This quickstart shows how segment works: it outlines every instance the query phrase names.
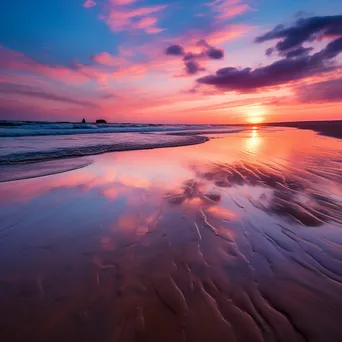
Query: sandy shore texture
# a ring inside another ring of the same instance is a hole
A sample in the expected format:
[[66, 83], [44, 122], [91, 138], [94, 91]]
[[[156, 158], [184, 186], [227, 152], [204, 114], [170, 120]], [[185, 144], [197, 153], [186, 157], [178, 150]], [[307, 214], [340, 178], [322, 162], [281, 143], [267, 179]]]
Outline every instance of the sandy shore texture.
[[276, 128], [256, 129], [230, 134], [217, 134], [204, 144], [173, 148], [109, 153], [92, 157], [92, 163], [80, 169], [50, 176], [0, 183], [0, 341], [70, 342], [82, 341], [111, 342], [156, 341], [171, 342], [274, 342], [342, 342], [342, 148], [340, 140], [318, 135], [312, 131]]

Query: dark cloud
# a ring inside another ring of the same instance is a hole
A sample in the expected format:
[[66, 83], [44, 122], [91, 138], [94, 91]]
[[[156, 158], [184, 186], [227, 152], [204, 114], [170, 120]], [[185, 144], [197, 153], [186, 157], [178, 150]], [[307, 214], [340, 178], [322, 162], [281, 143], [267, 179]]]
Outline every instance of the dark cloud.
[[[293, 49], [285, 53], [284, 56], [287, 58], [295, 58], [304, 56], [309, 54], [313, 49], [314, 48], [305, 48], [301, 46], [300, 47]], [[266, 53], [267, 55], [267, 52]]]
[[319, 59], [313, 56], [294, 59], [283, 59], [275, 62], [267, 66], [252, 70], [251, 68], [239, 69], [230, 67], [221, 69], [218, 70], [215, 75], [204, 76], [196, 81], [202, 84], [213, 85], [222, 89], [243, 92], [250, 92], [256, 89], [264, 87], [268, 87], [277, 85], [300, 79], [307, 76], [320, 72], [328, 70], [328, 67], [325, 67]]
[[222, 59], [224, 56], [224, 50], [222, 49], [216, 48], [207, 43], [203, 38], [202, 40], [198, 41], [197, 44], [199, 46], [203, 46], [204, 48], [204, 49], [201, 54], [203, 57], [207, 57], [211, 59]]
[[268, 57], [269, 56], [273, 54], [274, 50], [274, 48], [270, 47], [272, 48], [268, 48], [265, 53]]
[[70, 104], [78, 105], [88, 107], [99, 108], [98, 105], [89, 101], [85, 101], [79, 100], [69, 97], [46, 92], [39, 90], [33, 89], [29, 87], [18, 85], [4, 83], [0, 85], [0, 93], [7, 94], [17, 94], [24, 95], [37, 98], [49, 100], [62, 102]]
[[205, 68], [201, 66], [198, 62], [194, 60], [189, 60], [191, 61], [185, 62], [185, 69], [187, 74], [189, 75], [193, 75], [201, 71], [205, 71]]
[[190, 75], [194, 75], [200, 71], [204, 71], [206, 69], [200, 65], [196, 60], [204, 60], [211, 59], [216, 60], [224, 58], [224, 50], [222, 49], [216, 48], [210, 45], [204, 40], [199, 40], [196, 45], [198, 46], [202, 46], [203, 50], [199, 53], [195, 53], [190, 51], [186, 53], [182, 46], [177, 44], [169, 46], [165, 51], [166, 55], [183, 56], [183, 58], [186, 74]]
[[341, 37], [332, 41], [327, 45], [325, 49], [323, 49], [320, 53], [323, 59], [330, 59], [335, 58], [338, 54], [342, 52], [342, 37]]
[[208, 57], [212, 59], [222, 59], [224, 56], [224, 51], [222, 49], [218, 49], [213, 47], [211, 47], [207, 52]]
[[184, 49], [181, 45], [177, 45], [179, 44], [169, 46], [164, 52], [168, 55], [180, 56], [184, 56], [182, 60], [187, 61], [197, 59], [203, 59], [207, 58], [212, 59], [222, 59], [224, 56], [224, 50], [222, 49], [216, 48], [210, 45], [204, 40], [199, 40], [196, 45], [199, 46], [203, 46], [204, 49], [199, 53], [195, 53], [190, 51], [186, 53]]
[[165, 52], [166, 54], [166, 55], [183, 56], [185, 54], [184, 49], [181, 45], [177, 44], [176, 44], [168, 47]]
[[310, 103], [321, 102], [342, 102], [342, 78], [331, 80], [316, 83], [308, 85], [305, 87], [301, 87], [296, 89], [296, 93], [300, 102]]
[[[342, 26], [342, 16], [337, 16], [333, 17], [323, 17], [326, 19], [309, 18], [314, 20], [299, 20], [295, 29], [286, 29], [282, 26], [278, 26], [272, 31], [257, 39], [258, 42], [271, 39], [286, 37], [282, 42], [285, 43], [279, 49], [279, 42], [275, 48], [279, 53], [284, 58], [269, 65], [252, 70], [251, 68], [238, 69], [229, 67], [218, 70], [215, 75], [204, 76], [196, 81], [200, 84], [212, 85], [223, 90], [242, 92], [253, 92], [259, 88], [275, 86], [298, 80], [310, 76], [315, 75], [332, 70], [338, 66], [334, 66], [334, 59], [338, 54], [342, 52], [342, 37], [337, 38], [329, 42], [324, 49], [312, 55], [308, 55], [313, 49], [309, 47], [305, 48], [301, 45], [303, 41], [310, 38], [313, 33], [318, 32], [318, 28], [324, 27], [328, 32], [337, 32], [340, 21]], [[270, 48], [265, 53], [269, 55], [273, 53], [274, 48]], [[300, 34], [298, 27], [300, 27], [305, 33]], [[307, 28], [304, 31], [303, 27]]]
[[191, 52], [187, 52], [189, 53], [186, 53], [183, 59], [185, 61], [189, 61], [191, 60], [203, 58], [205, 56], [202, 54], [198, 54]]
[[304, 43], [313, 41], [323, 37], [334, 37], [342, 35], [342, 15], [337, 15], [335, 16], [312, 17], [298, 20], [294, 25], [286, 28], [282, 25], [279, 25], [270, 31], [261, 36], [257, 37], [255, 41], [259, 43], [276, 39], [283, 39], [277, 43], [276, 48], [279, 52], [290, 50], [300, 46]]

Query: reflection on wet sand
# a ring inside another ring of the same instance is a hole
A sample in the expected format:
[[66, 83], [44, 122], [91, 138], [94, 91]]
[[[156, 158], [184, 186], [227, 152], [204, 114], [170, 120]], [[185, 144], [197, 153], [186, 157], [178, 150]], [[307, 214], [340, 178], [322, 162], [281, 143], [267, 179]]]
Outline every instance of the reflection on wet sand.
[[[234, 186], [241, 186], [260, 187], [266, 190], [256, 197], [254, 196], [247, 197], [251, 204], [258, 208], [293, 220], [302, 225], [311, 226], [318, 226], [330, 221], [334, 221], [342, 224], [341, 200], [335, 198], [329, 194], [322, 194], [314, 186], [316, 177], [327, 177], [324, 173], [314, 174], [306, 173], [305, 176], [295, 170], [290, 170], [284, 175], [281, 169], [267, 166], [267, 164], [261, 165], [240, 161], [239, 163], [233, 164], [212, 164], [202, 165], [202, 168], [194, 165], [193, 169], [197, 177], [213, 183], [219, 188], [230, 188]], [[332, 172], [328, 175], [338, 182], [342, 182], [342, 174], [336, 171], [336, 174]], [[274, 190], [270, 193], [270, 189]]]
[[3, 194], [0, 211], [0, 258], [7, 261], [0, 267], [0, 339], [6, 341], [249, 341], [341, 341], [342, 277], [342, 261], [341, 172], [342, 146], [339, 140], [317, 136], [310, 131], [284, 130], [254, 130], [237, 134], [220, 135], [203, 145], [173, 149], [109, 154], [95, 157], [93, 164], [83, 169], [59, 175], [1, 184], [0, 190]]

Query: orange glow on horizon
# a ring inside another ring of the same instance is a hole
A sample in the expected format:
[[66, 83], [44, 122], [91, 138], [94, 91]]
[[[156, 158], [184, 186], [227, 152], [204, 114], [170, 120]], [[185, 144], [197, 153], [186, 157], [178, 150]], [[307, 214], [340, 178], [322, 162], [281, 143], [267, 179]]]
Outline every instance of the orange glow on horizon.
[[261, 105], [255, 105], [251, 106], [246, 106], [244, 112], [245, 112], [247, 117], [246, 119], [249, 123], [253, 124], [257, 124], [261, 123], [265, 121], [265, 117], [268, 113], [268, 112], [267, 108]]

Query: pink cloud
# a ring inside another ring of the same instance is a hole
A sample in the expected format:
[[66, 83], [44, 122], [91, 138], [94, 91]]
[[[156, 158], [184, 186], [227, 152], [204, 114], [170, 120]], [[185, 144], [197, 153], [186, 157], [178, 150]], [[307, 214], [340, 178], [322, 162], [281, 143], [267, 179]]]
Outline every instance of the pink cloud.
[[116, 79], [118, 79], [124, 76], [127, 78], [138, 78], [144, 76], [148, 70], [148, 66], [142, 65], [132, 65], [127, 67], [121, 68], [117, 71], [113, 73], [112, 72], [111, 78]]
[[213, 11], [217, 13], [217, 17], [220, 19], [226, 19], [234, 17], [247, 11], [251, 9], [249, 5], [243, 2], [243, 0], [217, 0], [210, 3], [207, 3], [208, 6], [212, 8]]
[[[124, 5], [133, 3], [132, 2], [126, 3], [127, 0], [119, 0], [120, 4], [116, 1], [114, 6], [112, 1], [111, 6], [107, 7], [108, 13], [104, 15], [104, 19], [108, 26], [115, 32], [137, 30], [142, 30], [148, 33], [157, 33], [163, 31], [156, 26], [157, 22], [156, 16], [150, 16], [151, 14], [155, 14], [165, 9], [168, 5], [159, 5], [147, 7], [132, 8]], [[119, 4], [121, 6], [116, 6]]]
[[17, 71], [25, 71], [29, 72], [53, 79], [59, 81], [67, 83], [73, 83], [77, 84], [84, 83], [89, 81], [89, 77], [83, 74], [76, 69], [71, 69], [61, 66], [52, 66], [41, 64], [20, 53], [11, 50], [6, 48], [0, 48], [0, 67], [8, 70]]
[[241, 24], [235, 24], [233, 25], [226, 25], [223, 29], [209, 33], [206, 37], [206, 40], [212, 44], [220, 45], [228, 41], [234, 40], [240, 37], [245, 35], [247, 33], [252, 29], [252, 27], [247, 25]]
[[[166, 30], [156, 26], [158, 20], [156, 16], [148, 16], [151, 14], [155, 14], [161, 11], [167, 7], [167, 5], [160, 5], [144, 7], [136, 7], [134, 8], [130, 6], [139, 0], [108, 0], [103, 7], [105, 12], [100, 18], [105, 21], [112, 31], [116, 32], [136, 30], [142, 30], [146, 33], [151, 34], [155, 34]], [[94, 0], [86, 0], [83, 6], [87, 8], [95, 6], [96, 4]]]
[[92, 57], [92, 60], [96, 62], [97, 63], [102, 64], [107, 66], [111, 66], [118, 67], [123, 65], [126, 64], [126, 59], [120, 56], [114, 56], [106, 52], [102, 52]]
[[155, 17], [149, 16], [141, 19], [134, 24], [133, 27], [137, 29], [143, 29], [146, 33], [151, 34], [156, 34], [161, 32], [165, 30], [166, 29], [159, 28], [155, 26], [157, 22], [157, 18]]
[[132, 4], [138, 1], [136, 0], [110, 0], [109, 2], [114, 5], [127, 5]]
[[137, 29], [138, 28], [144, 29], [148, 27], [153, 26], [156, 24], [157, 20], [157, 18], [153, 17], [146, 17], [141, 19], [134, 25]]
[[78, 64], [73, 68], [69, 68], [57, 65], [53, 66], [41, 64], [20, 53], [4, 48], [0, 48], [0, 68], [10, 71], [17, 76], [23, 71], [38, 76], [68, 84], [84, 84], [91, 81], [95, 81], [103, 87], [107, 87], [107, 81], [114, 75], [113, 70], [109, 70], [103, 66], [125, 67], [129, 65], [129, 61], [119, 55], [120, 56], [113, 56], [105, 52], [99, 54], [93, 57], [93, 61], [94, 61], [102, 65], [88, 65]]
[[219, 15], [219, 18], [224, 19], [233, 17], [243, 13], [249, 10], [250, 9], [249, 5], [245, 4], [240, 4], [242, 5], [233, 6], [232, 8], [228, 8], [222, 11], [221, 15]]
[[86, 0], [84, 4], [83, 3], [83, 7], [88, 8], [90, 8], [96, 5], [96, 2], [93, 0]]
[[[139, 62], [135, 59], [129, 59], [134, 56], [131, 51], [126, 49], [120, 49], [120, 54], [115, 56], [110, 54], [107, 52], [103, 52], [98, 54], [93, 57], [93, 61], [99, 64], [116, 67], [116, 70], [108, 74], [108, 79], [121, 79], [121, 82], [131, 82], [135, 79], [139, 79], [149, 73], [168, 75], [171, 77], [179, 69], [179, 65], [178, 61], [165, 59], [162, 46], [157, 48], [154, 44], [144, 44], [135, 48], [134, 52], [143, 54], [145, 58]], [[95, 65], [89, 67], [90, 70], [94, 69]], [[82, 71], [84, 71], [83, 67]]]
[[214, 28], [210, 31], [206, 31], [199, 29], [194, 30], [190, 30], [180, 36], [173, 38], [172, 42], [176, 41], [187, 49], [196, 52], [200, 50], [200, 48], [197, 44], [199, 40], [205, 39], [208, 43], [212, 45], [219, 46], [229, 41], [235, 40], [245, 35], [253, 29], [254, 27], [244, 24], [226, 24], [224, 25], [218, 25], [216, 29]]
[[149, 34], [157, 34], [166, 30], [161, 28], [155, 27], [147, 27], [146, 29], [145, 27], [145, 32]]

